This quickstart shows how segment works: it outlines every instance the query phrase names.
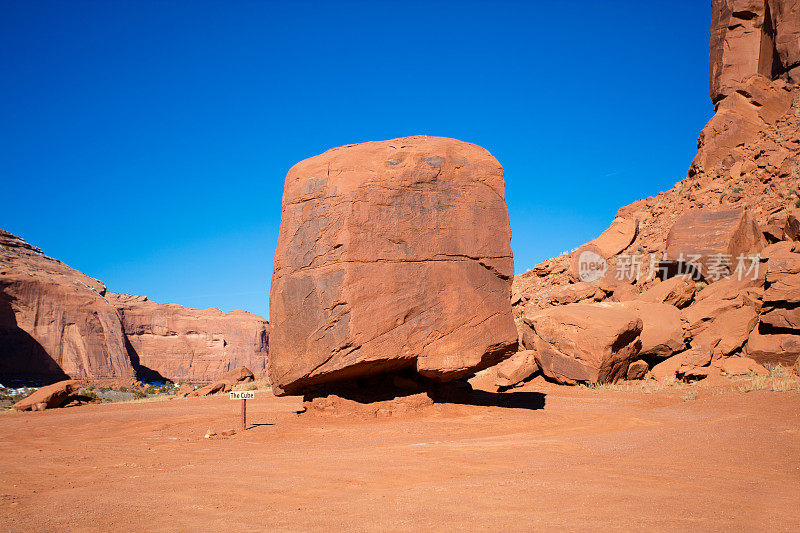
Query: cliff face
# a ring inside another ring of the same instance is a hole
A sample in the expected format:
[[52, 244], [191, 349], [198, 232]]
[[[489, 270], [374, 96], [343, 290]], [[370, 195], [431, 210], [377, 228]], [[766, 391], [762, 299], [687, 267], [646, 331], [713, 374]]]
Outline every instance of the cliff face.
[[46, 255], [20, 238], [0, 229], [0, 384], [18, 380], [46, 383], [69, 378], [96, 382], [170, 379], [174, 381], [209, 383], [231, 369], [246, 366], [258, 377], [265, 376], [268, 345], [268, 322], [259, 316], [241, 311], [226, 313], [214, 308], [204, 310], [188, 309], [172, 304], [157, 304], [144, 297], [107, 293], [104, 284]]
[[103, 284], [45, 255], [37, 248], [10, 233], [0, 230], [0, 376], [4, 380], [24, 379], [45, 382], [56, 381], [68, 377], [92, 381], [103, 380], [133, 380], [135, 374], [125, 348], [125, 340], [117, 310], [104, 299], [106, 290]]
[[214, 381], [222, 374], [232, 369], [244, 366], [251, 370], [257, 378], [266, 376], [269, 324], [262, 317], [242, 311], [225, 313], [215, 308], [203, 310], [187, 308], [173, 304], [160, 304], [150, 301], [146, 297], [109, 293], [106, 297], [120, 312], [131, 358], [139, 369], [140, 378], [156, 380], [166, 378], [175, 381], [198, 383], [208, 383]]
[[712, 0], [713, 11], [709, 49], [710, 55], [710, 89], [712, 101], [716, 102], [736, 91], [742, 83], [750, 77], [757, 74], [769, 79], [781, 79], [796, 84], [800, 83], [800, 0]]

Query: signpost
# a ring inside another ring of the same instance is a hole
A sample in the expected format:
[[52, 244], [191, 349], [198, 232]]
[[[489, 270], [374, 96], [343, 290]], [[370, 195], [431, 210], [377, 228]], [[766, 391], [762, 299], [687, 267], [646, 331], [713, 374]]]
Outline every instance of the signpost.
[[246, 403], [247, 399], [255, 399], [255, 391], [231, 391], [229, 394], [229, 400], [241, 400], [241, 425], [240, 430], [243, 431], [246, 429]]

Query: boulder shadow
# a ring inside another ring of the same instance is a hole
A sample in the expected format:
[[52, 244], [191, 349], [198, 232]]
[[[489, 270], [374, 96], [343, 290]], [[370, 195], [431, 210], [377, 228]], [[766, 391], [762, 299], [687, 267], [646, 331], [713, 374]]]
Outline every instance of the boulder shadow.
[[499, 407], [513, 409], [538, 410], [544, 409], [546, 401], [546, 394], [539, 392], [524, 391], [510, 392], [491, 392], [473, 389], [468, 383], [454, 383], [452, 387], [438, 387], [429, 393], [435, 403], [446, 403], [487, 407]]
[[412, 372], [400, 372], [395, 374], [390, 374], [321, 386], [308, 391], [304, 395], [304, 402], [308, 403], [320, 398], [335, 397], [366, 406], [373, 405], [383, 402], [398, 402], [403, 403], [405, 399], [426, 395], [433, 404], [447, 404], [470, 405], [484, 407], [499, 407], [513, 409], [539, 410], [545, 407], [545, 393], [524, 391], [512, 392], [491, 392], [475, 389], [466, 381], [457, 381], [442, 383], [428, 380]]

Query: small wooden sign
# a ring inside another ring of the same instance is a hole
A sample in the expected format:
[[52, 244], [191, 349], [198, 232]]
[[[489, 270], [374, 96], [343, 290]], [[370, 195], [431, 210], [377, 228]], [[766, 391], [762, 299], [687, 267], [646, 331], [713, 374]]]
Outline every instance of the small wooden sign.
[[229, 400], [244, 400], [251, 399], [251, 400], [255, 398], [255, 391], [231, 391], [229, 394]]

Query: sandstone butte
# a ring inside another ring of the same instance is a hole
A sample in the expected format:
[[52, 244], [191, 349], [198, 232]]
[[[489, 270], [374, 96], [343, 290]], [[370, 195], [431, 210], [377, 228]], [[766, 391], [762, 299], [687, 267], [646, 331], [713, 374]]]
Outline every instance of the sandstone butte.
[[[563, 383], [619, 380], [624, 372], [613, 365], [631, 360], [626, 378], [667, 377], [698, 379], [716, 373], [760, 369], [759, 363], [800, 367], [800, 254], [800, 166], [800, 0], [714, 0], [710, 45], [710, 95], [716, 111], [699, 136], [697, 153], [685, 178], [671, 189], [621, 208], [607, 231], [575, 252], [547, 260], [513, 279], [512, 300], [523, 346], [533, 351], [538, 365], [529, 365], [530, 372], [514, 372], [514, 380], [523, 381], [539, 369], [550, 378]], [[631, 353], [631, 343], [611, 343], [593, 330], [615, 332], [622, 326], [615, 304], [642, 321], [640, 353]], [[603, 277], [588, 283], [580, 278], [577, 258], [584, 249], [606, 257], [608, 266]], [[510, 386], [507, 370], [497, 369], [497, 386]], [[638, 276], [622, 268], [638, 257]]]
[[46, 255], [17, 236], [0, 229], [0, 382], [17, 381], [52, 383], [70, 378], [90, 382], [111, 382], [128, 383], [138, 379], [184, 381], [207, 383], [215, 381], [225, 372], [246, 365], [259, 377], [265, 376], [269, 324], [261, 317], [240, 311], [224, 313], [216, 309], [199, 310], [168, 304], [160, 305], [141, 297], [108, 293], [104, 284]]
[[465, 377], [502, 360], [517, 350], [517, 336], [509, 297], [513, 268], [508, 214], [504, 196], [503, 168], [489, 152], [475, 145], [447, 138], [418, 136], [338, 147], [294, 165], [285, 179], [281, 222], [270, 295], [271, 325], [269, 376], [276, 394], [300, 394], [320, 385], [410, 369], [432, 380], [445, 381]]

